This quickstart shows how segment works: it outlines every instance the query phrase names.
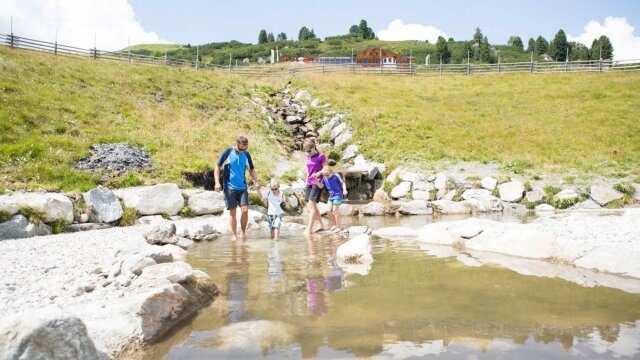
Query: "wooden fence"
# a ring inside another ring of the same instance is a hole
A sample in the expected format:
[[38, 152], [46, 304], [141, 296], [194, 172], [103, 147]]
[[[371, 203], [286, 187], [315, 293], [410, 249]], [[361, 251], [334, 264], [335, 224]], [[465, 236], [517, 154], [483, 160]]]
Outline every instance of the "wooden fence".
[[13, 35], [0, 34], [0, 44], [14, 48], [50, 53], [60, 56], [65, 56], [95, 60], [104, 60], [119, 61], [140, 64], [187, 67], [205, 70], [223, 72], [252, 77], [289, 76], [312, 73], [319, 74], [333, 74], [337, 73], [354, 74], [401, 75], [412, 76], [439, 76], [455, 74], [464, 75], [474, 75], [508, 73], [536, 73], [619, 72], [640, 71], [640, 60], [600, 60], [553, 62], [524, 62], [489, 64], [440, 64], [428, 65], [406, 64], [330, 64], [287, 62], [267, 65], [247, 65], [233, 66], [231, 60], [229, 65], [225, 66], [202, 63], [196, 59], [192, 60], [174, 59], [166, 57], [156, 57], [120, 51], [107, 51], [95, 49], [85, 49], [61, 44], [20, 37]]

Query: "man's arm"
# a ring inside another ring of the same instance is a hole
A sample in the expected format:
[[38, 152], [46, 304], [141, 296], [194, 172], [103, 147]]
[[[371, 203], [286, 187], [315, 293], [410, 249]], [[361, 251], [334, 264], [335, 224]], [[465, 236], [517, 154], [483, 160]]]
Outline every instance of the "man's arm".
[[218, 166], [217, 163], [214, 169], [214, 179], [215, 183], [214, 185], [215, 187], [215, 191], [220, 192], [222, 188], [220, 180], [220, 166]]
[[255, 169], [250, 169], [249, 172], [252, 178], [258, 192], [260, 192], [261, 186], [256, 172]]

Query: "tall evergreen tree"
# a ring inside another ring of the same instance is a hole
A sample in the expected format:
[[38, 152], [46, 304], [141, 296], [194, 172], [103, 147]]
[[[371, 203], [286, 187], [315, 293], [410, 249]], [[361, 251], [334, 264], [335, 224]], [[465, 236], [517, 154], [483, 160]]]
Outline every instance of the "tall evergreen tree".
[[566, 35], [562, 29], [560, 29], [555, 36], [550, 47], [549, 53], [551, 57], [558, 61], [563, 61], [567, 60], [567, 49], [569, 48], [569, 44], [567, 40]]
[[535, 39], [531, 38], [528, 41], [528, 46], [526, 51], [529, 53], [533, 52], [531, 51], [535, 52]]
[[266, 30], [265, 31], [264, 29], [259, 32], [258, 43], [259, 44], [264, 44], [268, 42], [268, 40]]
[[304, 26], [299, 30], [299, 34], [298, 39], [300, 41], [304, 40], [308, 40], [310, 37], [310, 33], [309, 29], [305, 26]]
[[569, 42], [569, 61], [575, 61], [590, 60], [590, 51], [588, 47], [583, 44], [575, 42]]
[[539, 35], [535, 42], [535, 53], [538, 55], [542, 55], [547, 53], [549, 44], [546, 39]]
[[277, 35], [277, 41], [285, 41], [287, 40], [287, 36], [286, 33], [282, 32]]
[[433, 63], [439, 63], [441, 59], [443, 63], [449, 63], [451, 58], [451, 53], [448, 47], [447, 42], [443, 36], [439, 36], [436, 43], [436, 53], [435, 51], [434, 56]]
[[274, 36], [272, 32], [270, 32], [267, 37], [269, 43], [274, 42], [275, 40]]
[[508, 41], [508, 45], [511, 46], [517, 50], [522, 51], [524, 51], [524, 46], [522, 41], [520, 37], [518, 36], [511, 36]]
[[352, 25], [349, 30], [349, 35], [352, 36], [359, 36], [360, 29], [358, 25]]
[[591, 51], [591, 59], [595, 60], [604, 59], [613, 59], [613, 47], [608, 37], [603, 34], [600, 38], [596, 39], [592, 42]]
[[473, 43], [477, 45], [479, 47], [483, 39], [483, 35], [481, 29], [478, 27], [477, 27], [473, 36]]
[[366, 20], [362, 19], [360, 22], [359, 26], [359, 30], [360, 36], [364, 39], [370, 39], [370, 36], [372, 32], [373, 31], [369, 28]]
[[309, 36], [308, 39], [312, 39], [316, 38], [316, 35], [313, 29], [312, 28], [309, 32]]
[[487, 37], [485, 36], [484, 36], [480, 45], [478, 49], [478, 55], [479, 53], [478, 60], [481, 62], [493, 62], [492, 59], [492, 51]]

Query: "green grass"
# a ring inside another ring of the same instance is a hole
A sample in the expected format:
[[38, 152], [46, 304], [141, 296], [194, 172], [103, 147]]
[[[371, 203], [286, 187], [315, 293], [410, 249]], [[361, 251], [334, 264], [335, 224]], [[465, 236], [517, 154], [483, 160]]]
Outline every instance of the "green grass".
[[136, 209], [134, 208], [124, 207], [123, 205], [123, 215], [119, 221], [118, 226], [124, 227], [125, 226], [130, 226], [135, 224], [136, 220], [139, 216], [139, 215]]
[[45, 221], [45, 213], [35, 208], [28, 206], [21, 206], [19, 212], [21, 214], [27, 218], [30, 223], [38, 225], [44, 223]]
[[178, 215], [182, 217], [191, 218], [197, 216], [196, 214], [190, 206], [184, 206], [178, 213]]
[[[255, 85], [251, 80], [241, 81], [236, 77], [211, 72], [188, 69], [137, 65], [61, 57], [0, 47], [0, 163], [0, 187], [12, 189], [37, 189], [71, 191], [85, 191], [97, 186], [102, 174], [93, 174], [71, 168], [73, 163], [89, 155], [91, 144], [121, 142], [141, 147], [150, 152], [156, 170], [140, 177], [134, 174], [112, 180], [113, 187], [119, 187], [161, 182], [182, 182], [182, 173], [186, 171], [201, 171], [212, 169], [216, 158], [221, 151], [232, 144], [238, 135], [247, 135], [250, 140], [250, 150], [258, 171], [268, 173], [273, 166], [278, 150], [262, 117], [247, 99]], [[162, 103], [156, 103], [156, 96], [162, 92]]]
[[[356, 75], [311, 75], [294, 78], [294, 86], [307, 89], [316, 97], [334, 104], [336, 108], [347, 111], [349, 115], [346, 120], [355, 130], [354, 141], [360, 145], [360, 151], [370, 158], [395, 164], [408, 163], [425, 163], [442, 160], [491, 162], [498, 161], [504, 170], [520, 174], [529, 171], [537, 173], [546, 169], [574, 169], [606, 175], [617, 173], [633, 176], [640, 175], [640, 108], [640, 73], [619, 73], [615, 74], [509, 74], [478, 76], [410, 77], [391, 77]], [[596, 101], [593, 94], [602, 94]]]
[[7, 212], [2, 210], [0, 210], [0, 223], [2, 223], [9, 220], [12, 216]]

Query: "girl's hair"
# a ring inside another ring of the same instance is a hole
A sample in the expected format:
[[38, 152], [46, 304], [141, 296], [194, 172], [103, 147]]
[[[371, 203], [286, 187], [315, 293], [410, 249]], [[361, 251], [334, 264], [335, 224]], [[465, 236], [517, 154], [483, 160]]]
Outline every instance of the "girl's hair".
[[278, 179], [276, 178], [272, 178], [270, 181], [270, 187], [272, 190], [275, 186], [275, 188], [279, 188], [280, 184]]
[[331, 166], [327, 165], [325, 166], [324, 166], [321, 172], [324, 175], [328, 174], [333, 172], [333, 170]]
[[306, 151], [311, 150], [316, 148], [316, 145], [315, 140], [311, 139], [306, 139], [303, 145], [303, 149]]

